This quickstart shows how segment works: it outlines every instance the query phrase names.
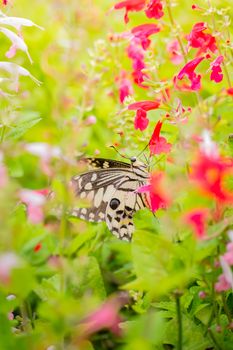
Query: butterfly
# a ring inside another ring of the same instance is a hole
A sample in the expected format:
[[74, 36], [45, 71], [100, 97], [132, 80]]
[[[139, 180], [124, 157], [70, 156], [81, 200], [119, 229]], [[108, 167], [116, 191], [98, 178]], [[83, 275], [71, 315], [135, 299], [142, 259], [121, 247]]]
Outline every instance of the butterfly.
[[133, 217], [135, 212], [146, 207], [150, 209], [149, 200], [146, 193], [137, 193], [137, 189], [142, 186], [147, 184], [149, 176], [147, 165], [137, 160], [137, 157], [132, 157], [129, 163], [101, 158], [86, 158], [85, 161], [91, 166], [92, 170], [73, 177], [71, 182], [76, 196], [89, 201], [91, 207], [85, 208], [73, 208], [71, 215], [88, 221], [95, 222], [105, 221], [110, 231], [118, 238], [122, 240], [130, 241], [134, 230]]

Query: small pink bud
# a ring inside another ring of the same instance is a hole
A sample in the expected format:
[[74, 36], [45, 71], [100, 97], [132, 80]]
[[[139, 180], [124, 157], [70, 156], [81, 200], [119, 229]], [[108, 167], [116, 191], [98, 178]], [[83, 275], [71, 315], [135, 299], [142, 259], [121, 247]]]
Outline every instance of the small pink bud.
[[222, 331], [222, 327], [219, 325], [217, 325], [216, 328], [216, 332], [221, 333]]
[[205, 291], [200, 291], [198, 294], [200, 299], [205, 299], [207, 295]]
[[86, 120], [86, 125], [90, 126], [91, 125], [96, 124], [97, 119], [96, 118], [94, 115], [89, 116]]

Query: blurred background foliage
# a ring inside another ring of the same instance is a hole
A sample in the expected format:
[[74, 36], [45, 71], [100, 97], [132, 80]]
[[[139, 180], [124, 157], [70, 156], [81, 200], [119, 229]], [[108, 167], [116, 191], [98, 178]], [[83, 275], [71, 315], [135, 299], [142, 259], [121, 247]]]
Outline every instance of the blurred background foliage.
[[[124, 43], [117, 44], [109, 40], [113, 34], [122, 32], [146, 21], [142, 13], [131, 13], [129, 25], [125, 26], [122, 11], [112, 11], [113, 1], [105, 0], [54, 1], [36, 0], [13, 0], [1, 10], [8, 16], [25, 17], [45, 29], [26, 27], [21, 30], [33, 61], [32, 66], [26, 55], [20, 51], [10, 60], [25, 68], [41, 82], [40, 86], [27, 77], [20, 77], [19, 92], [13, 92], [3, 85], [2, 90], [12, 94], [7, 98], [0, 96], [1, 112], [1, 148], [9, 179], [0, 192], [0, 270], [10, 262], [14, 267], [9, 278], [0, 277], [0, 349], [4, 350], [107, 349], [180, 349], [177, 344], [179, 317], [177, 310], [182, 313], [183, 331], [183, 350], [232, 349], [232, 294], [216, 295], [213, 287], [219, 273], [219, 267], [213, 268], [215, 259], [221, 252], [226, 242], [226, 235], [198, 243], [180, 218], [182, 213], [196, 205], [214, 206], [213, 201], [200, 195], [184, 180], [192, 153], [184, 147], [183, 140], [193, 134], [199, 134], [205, 122], [201, 118], [195, 95], [176, 92], [176, 97], [182, 97], [183, 104], [193, 107], [189, 122], [178, 127], [165, 123], [163, 131], [173, 145], [173, 162], [167, 162], [167, 158], [163, 158], [156, 164], [156, 168], [167, 171], [169, 192], [176, 193], [177, 199], [167, 212], [159, 211], [155, 218], [147, 209], [135, 214], [136, 231], [132, 243], [122, 242], [111, 236], [104, 222], [97, 225], [77, 220], [67, 220], [65, 213], [68, 207], [79, 203], [67, 189], [70, 178], [81, 171], [76, 159], [82, 155], [120, 158], [109, 146], [114, 145], [129, 156], [139, 153], [145, 146], [159, 116], [164, 115], [164, 110], [150, 111], [151, 126], [145, 134], [134, 130], [132, 112], [125, 115], [119, 102], [118, 91], [115, 79], [123, 68], [130, 69], [131, 65], [125, 53]], [[128, 295], [121, 311], [122, 321], [120, 325], [123, 334], [119, 336], [105, 329], [86, 336], [80, 325], [85, 320], [113, 294], [120, 291]], [[166, 12], [162, 20], [163, 32], [153, 38], [152, 48], [147, 58], [149, 67], [158, 64], [159, 80], [170, 79], [177, 71], [177, 67], [170, 64], [165, 47], [173, 35]], [[215, 104], [211, 114], [211, 124], [215, 124], [214, 137], [224, 154], [232, 155], [232, 147], [227, 138], [232, 131], [232, 97], [226, 97]], [[33, 224], [28, 221], [25, 206], [18, 200], [21, 189], [40, 189], [51, 188], [56, 195], [45, 206], [46, 219], [44, 223]], [[194, 23], [210, 19], [201, 17], [199, 11], [192, 11], [190, 2], [179, 0], [174, 8], [174, 17], [184, 33], [189, 33]], [[206, 75], [201, 94], [208, 112], [213, 100], [226, 85], [225, 79], [220, 85], [211, 83]], [[39, 156], [28, 151], [28, 145], [36, 142], [49, 144], [48, 154], [54, 146], [58, 156], [50, 157], [46, 167]], [[232, 210], [228, 209], [227, 219], [209, 228], [210, 235], [224, 232], [232, 226]], [[155, 98], [155, 89], [145, 90], [134, 86], [134, 100], [151, 99]], [[1, 61], [7, 60], [5, 54], [9, 47], [9, 40], [1, 34]], [[230, 1], [213, 1], [215, 6], [228, 9], [231, 16], [233, 10]], [[203, 300], [198, 295], [205, 289], [208, 296]], [[56, 209], [61, 213], [61, 220], [56, 220]], [[90, 122], [90, 117], [97, 118], [95, 123]], [[200, 6], [206, 2], [198, 1]]]

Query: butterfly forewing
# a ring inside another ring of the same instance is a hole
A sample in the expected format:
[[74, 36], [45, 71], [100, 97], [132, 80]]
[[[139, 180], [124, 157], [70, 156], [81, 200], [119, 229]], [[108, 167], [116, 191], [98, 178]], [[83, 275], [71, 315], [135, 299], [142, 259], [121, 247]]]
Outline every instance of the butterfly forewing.
[[[72, 181], [76, 195], [81, 198], [89, 201], [91, 207], [85, 208], [74, 208], [71, 215], [90, 221], [106, 221], [108, 227], [112, 233], [121, 239], [130, 240], [134, 229], [133, 220], [133, 214], [138, 210], [149, 206], [145, 195], [136, 193], [137, 188], [145, 184], [149, 174], [145, 170], [145, 165], [142, 167], [121, 162], [99, 158], [94, 159], [88, 158], [89, 165], [91, 160], [91, 165], [98, 166], [98, 170], [93, 170], [77, 176], [73, 177]], [[109, 167], [106, 166], [108, 162]]]

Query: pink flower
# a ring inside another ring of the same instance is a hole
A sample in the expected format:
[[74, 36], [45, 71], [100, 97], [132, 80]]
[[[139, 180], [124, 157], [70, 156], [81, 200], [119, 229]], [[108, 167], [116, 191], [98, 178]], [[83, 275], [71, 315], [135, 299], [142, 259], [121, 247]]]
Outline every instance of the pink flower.
[[58, 158], [62, 156], [60, 147], [53, 146], [47, 143], [39, 142], [35, 142], [33, 143], [29, 143], [25, 145], [25, 149], [30, 153], [40, 158], [40, 165], [41, 169], [47, 176], [51, 176], [53, 175], [53, 171], [50, 165], [52, 158]]
[[195, 163], [193, 164], [190, 175], [191, 179], [195, 181], [205, 194], [214, 198], [219, 202], [233, 202], [233, 193], [224, 187], [226, 176], [232, 172], [232, 164], [228, 162], [223, 158], [219, 156], [217, 157], [209, 156], [200, 152]]
[[82, 336], [86, 337], [102, 329], [106, 329], [106, 328], [110, 330], [117, 335], [121, 335], [121, 331], [119, 327], [119, 323], [121, 322], [121, 318], [119, 315], [119, 311], [122, 306], [128, 301], [125, 295], [120, 296], [112, 298], [108, 300], [98, 309], [94, 312], [88, 316], [82, 325]]
[[227, 244], [227, 251], [222, 257], [222, 258], [228, 265], [233, 266], [233, 243], [231, 242]]
[[144, 8], [146, 0], [126, 0], [124, 1], [118, 2], [118, 3], [114, 5], [114, 9], [116, 9], [116, 10], [125, 8], [125, 14], [124, 19], [125, 23], [128, 23], [129, 21], [128, 12], [133, 11], [138, 12], [142, 10]]
[[178, 74], [177, 77], [177, 79], [182, 80], [186, 74], [191, 83], [190, 89], [195, 91], [200, 89], [200, 85], [201, 75], [197, 75], [194, 70], [196, 69], [196, 68], [201, 62], [204, 58], [205, 57], [198, 57], [188, 62], [181, 70]]
[[207, 29], [207, 25], [203, 22], [199, 22], [194, 25], [191, 32], [187, 37], [188, 42], [190, 47], [195, 48], [199, 48], [197, 55], [204, 53], [208, 50], [212, 51], [210, 52], [215, 52], [217, 49], [215, 37], [214, 38], [211, 34], [207, 34], [203, 32], [203, 31]]
[[139, 129], [142, 131], [146, 129], [148, 125], [149, 121], [147, 118], [147, 114], [146, 112], [150, 110], [156, 109], [159, 107], [160, 103], [160, 101], [156, 100], [154, 101], [146, 100], [144, 101], [136, 102], [129, 105], [128, 104], [128, 109], [131, 110], [136, 110], [136, 115], [134, 123], [135, 129]]
[[126, 97], [127, 97], [133, 94], [133, 88], [131, 82], [127, 77], [127, 75], [126, 71], [122, 70], [120, 74], [116, 79], [117, 85], [118, 83], [119, 91], [119, 97], [120, 103], [123, 103]]
[[183, 60], [183, 57], [180, 51], [180, 48], [178, 40], [174, 39], [176, 40], [174, 40], [167, 44], [167, 50], [169, 54], [169, 57], [172, 63], [176, 65], [180, 64]]
[[159, 32], [160, 30], [160, 29], [156, 24], [150, 23], [146, 24], [144, 24], [134, 27], [131, 31], [131, 32], [134, 36], [134, 37], [139, 39], [142, 47], [145, 50], [150, 46], [151, 40], [148, 39], [149, 36]]
[[10, 276], [13, 269], [19, 266], [20, 262], [18, 256], [15, 255], [15, 253], [9, 252], [0, 255], [0, 282], [4, 284], [9, 283], [10, 281]]
[[44, 220], [43, 205], [45, 204], [46, 200], [47, 190], [31, 190], [25, 189], [20, 191], [20, 197], [21, 201], [25, 203], [27, 206], [27, 211], [28, 219], [31, 223], [36, 224], [40, 223]]
[[221, 55], [220, 55], [210, 64], [211, 70], [211, 75], [210, 79], [216, 82], [217, 83], [221, 82], [223, 78], [222, 69], [220, 65], [221, 65], [224, 59], [225, 58]]
[[8, 0], [2, 0], [2, 4], [5, 5], [9, 4], [8, 3]]
[[195, 236], [196, 238], [201, 240], [202, 239], [205, 237], [206, 227], [206, 222], [208, 215], [208, 211], [206, 208], [202, 208], [200, 209], [194, 209], [185, 215], [185, 221], [189, 224], [190, 224], [194, 231]]
[[228, 282], [224, 274], [222, 274], [218, 277], [218, 281], [219, 282], [215, 283], [215, 289], [217, 292], [221, 292], [229, 290], [231, 288], [231, 284]]
[[162, 172], [153, 172], [150, 178], [149, 183], [150, 184], [139, 187], [137, 190], [138, 193], [145, 193], [149, 192], [149, 197], [148, 197], [150, 208], [152, 212], [156, 212], [158, 209], [162, 209], [166, 208], [170, 204], [170, 200], [167, 194], [164, 189], [163, 183], [164, 175]]
[[6, 168], [0, 161], [0, 189], [5, 187], [8, 183], [8, 177]]
[[85, 121], [86, 125], [89, 126], [96, 124], [97, 118], [96, 120], [96, 116], [92, 115], [90, 115], [90, 117], [89, 115]]
[[164, 14], [163, 10], [163, 6], [161, 0], [150, 0], [145, 10], [145, 13], [148, 18], [153, 18], [157, 19], [161, 18]]
[[169, 153], [171, 149], [171, 144], [167, 142], [166, 138], [160, 136], [161, 126], [162, 128], [162, 122], [160, 121], [158, 121], [156, 125], [153, 133], [149, 142], [150, 153], [151, 155], [154, 154]]
[[144, 58], [145, 52], [141, 45], [141, 40], [138, 38], [134, 37], [131, 41], [129, 47], [128, 45], [127, 51], [128, 57], [132, 60], [133, 64], [133, 70], [132, 75], [135, 83], [139, 86], [143, 88], [147, 88], [146, 87], [142, 85], [144, 78], [148, 77], [148, 75], [142, 71], [144, 70], [142, 69], [146, 68], [145, 61], [144, 63]]

